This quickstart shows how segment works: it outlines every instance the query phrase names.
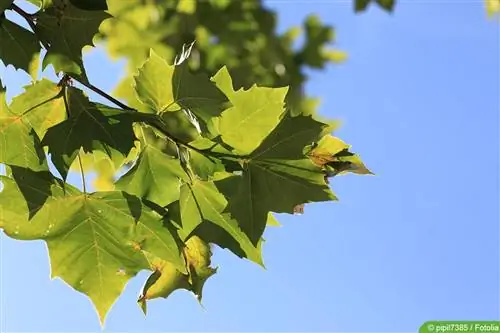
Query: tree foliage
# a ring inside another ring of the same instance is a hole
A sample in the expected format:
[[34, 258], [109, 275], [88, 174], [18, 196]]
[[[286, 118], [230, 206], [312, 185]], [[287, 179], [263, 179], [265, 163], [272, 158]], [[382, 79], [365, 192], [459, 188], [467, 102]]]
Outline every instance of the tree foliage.
[[[0, 161], [7, 169], [6, 175], [1, 176], [0, 209], [0, 227], [8, 237], [23, 240], [45, 240], [48, 247], [53, 277], [59, 277], [92, 300], [102, 322], [129, 279], [142, 270], [151, 270], [138, 302], [145, 313], [147, 300], [167, 296], [177, 289], [190, 290], [201, 300], [204, 282], [218, 271], [211, 266], [212, 244], [227, 249], [236, 255], [262, 265], [262, 237], [267, 225], [278, 225], [272, 213], [291, 213], [302, 211], [304, 203], [336, 200], [328, 184], [328, 178], [347, 172], [366, 174], [370, 173], [348, 145], [331, 135], [335, 124], [319, 118], [301, 88], [304, 81], [303, 66], [323, 67], [327, 61], [343, 59], [344, 55], [323, 45], [334, 38], [332, 28], [323, 26], [316, 17], [309, 17], [304, 24], [307, 39], [302, 49], [293, 52], [291, 44], [298, 31], [292, 30], [280, 36], [275, 33], [275, 16], [256, 1], [164, 1], [159, 4], [145, 4], [141, 1], [97, 0], [30, 0], [38, 9], [31, 14], [22, 9], [22, 1], [0, 0], [0, 61], [31, 74], [41, 62], [42, 69], [51, 66], [61, 76], [58, 82], [33, 77], [32, 83], [8, 104], [0, 82]], [[97, 40], [104, 41], [111, 54], [128, 58], [129, 75], [120, 83], [114, 97], [89, 83], [82, 57], [82, 49]], [[85, 176], [92, 169], [100, 173], [99, 191], [88, 191]], [[110, 102], [103, 104], [90, 100], [85, 92], [75, 86], [75, 81], [104, 97]], [[84, 181], [80, 189], [69, 183], [68, 176], [72, 171], [80, 172]], [[6, 18], [6, 10], [20, 15], [30, 29]]]
[[[21, 240], [45, 240], [48, 247], [53, 277], [59, 277], [92, 300], [102, 323], [129, 279], [144, 269], [151, 272], [137, 301], [145, 314], [149, 300], [168, 296], [177, 289], [185, 289], [195, 294], [201, 303], [204, 283], [218, 271], [211, 264], [212, 245], [227, 249], [236, 255], [263, 266], [262, 247], [265, 227], [279, 225], [272, 213], [303, 213], [305, 203], [337, 200], [329, 186], [329, 179], [343, 173], [370, 174], [360, 158], [350, 150], [350, 146], [332, 134], [336, 123], [321, 118], [315, 111], [317, 101], [303, 92], [306, 68], [322, 68], [330, 62], [339, 62], [347, 58], [344, 53], [326, 45], [334, 41], [334, 29], [322, 24], [316, 16], [308, 16], [301, 27], [294, 27], [282, 34], [276, 33], [276, 15], [256, 0], [242, 1], [214, 0], [201, 1], [181, 0], [147, 1], [137, 0], [28, 0], [38, 8], [30, 14], [19, 6], [26, 1], [0, 0], [0, 61], [33, 75], [32, 83], [8, 104], [0, 81], [0, 163], [7, 168], [6, 175], [0, 176], [0, 227], [7, 236]], [[127, 74], [111, 95], [89, 83], [82, 57], [82, 47], [92, 47], [96, 41], [103, 42], [111, 56], [127, 58]], [[353, 0], [354, 10], [361, 13], [374, 3], [389, 12], [396, 6], [393, 0]], [[50, 66], [61, 76], [58, 82], [35, 78], [39, 62], [43, 68]], [[76, 82], [108, 99], [107, 105], [92, 101]], [[75, 171], [81, 173], [83, 181], [81, 189], [68, 182], [68, 175]], [[97, 171], [96, 191], [87, 190], [85, 175]], [[6, 18], [7, 11], [18, 14], [30, 29]], [[491, 12], [498, 10], [498, 0], [486, 0]], [[301, 32], [305, 34], [304, 42], [298, 48], [294, 43]]]

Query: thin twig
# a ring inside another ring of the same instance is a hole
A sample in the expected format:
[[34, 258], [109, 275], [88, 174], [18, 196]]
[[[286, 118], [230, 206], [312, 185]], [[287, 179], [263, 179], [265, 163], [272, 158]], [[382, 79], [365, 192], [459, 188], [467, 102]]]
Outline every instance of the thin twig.
[[95, 86], [90, 83], [80, 79], [79, 77], [73, 74], [67, 73], [67, 75], [84, 86], [105, 98], [121, 108], [125, 110], [132, 111], [138, 111], [130, 107], [111, 96], [99, 88]]
[[38, 35], [35, 22], [35, 16], [26, 12], [21, 8], [15, 4], [13, 3], [12, 3], [10, 8], [25, 19], [28, 24], [39, 41], [46, 50], [49, 48], [49, 45]]
[[[82, 80], [76, 75], [67, 73], [67, 75], [84, 86], [105, 98], [113, 103], [118, 106], [126, 110], [132, 111], [136, 111], [136, 110], [126, 105], [103, 91], [97, 87], [86, 81]], [[36, 25], [34, 21], [34, 16], [26, 12], [21, 8], [15, 4], [12, 4], [10, 8], [20, 15], [25, 19], [39, 41], [46, 50], [48, 50], [49, 46], [39, 35], [38, 37]]]
[[87, 193], [86, 186], [85, 174], [83, 168], [82, 162], [81, 160], [80, 151], [78, 154], [78, 158], [80, 169], [82, 179], [82, 183], [83, 191], [85, 194]]
[[[144, 122], [156, 128], [166, 136], [170, 140], [176, 144], [204, 155], [212, 156], [221, 158], [222, 157], [233, 159], [238, 157], [229, 154], [219, 153], [199, 149], [192, 146], [188, 143], [183, 142], [175, 137], [164, 128], [149, 120]], [[69, 73], [64, 74], [96, 93], [118, 106], [124, 110], [140, 113], [139, 111], [121, 102], [108, 94], [99, 88], [91, 84], [90, 82], [83, 80], [77, 75]], [[34, 15], [28, 13], [13, 3], [10, 8], [13, 10], [24, 18], [32, 29], [35, 35], [46, 50], [50, 46], [46, 43], [38, 36], [36, 26], [34, 22]], [[82, 171], [82, 177], [83, 175], [83, 169]]]

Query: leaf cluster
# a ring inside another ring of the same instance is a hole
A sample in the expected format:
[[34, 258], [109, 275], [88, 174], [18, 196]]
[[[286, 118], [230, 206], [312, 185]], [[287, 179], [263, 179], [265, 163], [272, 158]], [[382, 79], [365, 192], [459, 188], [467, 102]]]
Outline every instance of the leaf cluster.
[[[286, 107], [289, 87], [271, 88], [255, 84], [240, 88], [225, 65], [210, 77], [192, 69], [189, 63], [194, 45], [184, 45], [174, 64], [152, 49], [127, 82], [127, 106], [88, 82], [82, 59], [82, 47], [92, 46], [93, 38], [124, 2], [109, 1], [109, 13], [104, 0], [31, 0], [39, 10], [30, 15], [11, 0], [0, 0], [0, 59], [3, 63], [28, 72], [32, 71], [43, 49], [42, 67], [52, 66], [62, 76], [59, 82], [41, 79], [26, 87], [24, 92], [7, 104], [4, 87], [0, 84], [0, 163], [7, 167], [7, 175], [0, 177], [3, 187], [0, 193], [0, 227], [8, 237], [23, 240], [44, 240], [48, 247], [53, 277], [59, 277], [92, 300], [102, 322], [129, 279], [142, 270], [151, 270], [138, 301], [145, 312], [147, 300], [170, 295], [176, 289], [187, 289], [201, 300], [204, 282], [217, 272], [211, 265], [212, 245], [225, 248], [238, 256], [263, 265], [262, 253], [263, 235], [267, 226], [278, 224], [271, 213], [294, 213], [303, 210], [303, 204], [337, 199], [328, 185], [328, 178], [347, 172], [366, 174], [370, 173], [346, 143], [331, 135], [334, 126], [310, 114], [296, 114]], [[85, 177], [87, 163], [95, 166], [110, 179], [105, 189], [95, 192], [87, 191]], [[107, 98], [112, 106], [91, 101], [84, 91], [74, 86], [75, 81]], [[5, 18], [5, 10], [11, 10], [22, 16], [29, 25], [30, 31]], [[82, 190], [68, 183], [68, 174], [76, 169], [82, 173]], [[177, 11], [192, 12], [189, 2], [177, 2]], [[223, 1], [207, 1], [213, 6], [229, 9], [233, 2], [223, 5]], [[147, 4], [138, 9], [148, 10]]]

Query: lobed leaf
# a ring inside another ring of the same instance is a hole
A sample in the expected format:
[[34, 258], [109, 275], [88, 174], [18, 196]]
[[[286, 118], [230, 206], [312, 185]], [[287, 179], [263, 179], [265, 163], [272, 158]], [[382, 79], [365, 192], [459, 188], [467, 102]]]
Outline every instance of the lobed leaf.
[[90, 102], [86, 96], [80, 90], [69, 87], [66, 93], [66, 111], [69, 115], [68, 119], [49, 129], [44, 137], [42, 144], [48, 146], [52, 161], [62, 177], [66, 179], [69, 168], [81, 149], [85, 152], [91, 152], [95, 150], [103, 151], [112, 158], [115, 154], [127, 157], [134, 146], [135, 137], [132, 129], [133, 118], [129, 112]]
[[6, 103], [5, 92], [0, 86], [0, 162], [11, 166], [15, 166], [27, 168], [38, 171], [48, 169], [44, 152], [38, 136], [26, 118], [26, 114], [15, 114]]
[[0, 8], [0, 60], [6, 65], [11, 65], [18, 69], [22, 69], [27, 72], [30, 72], [30, 68], [33, 61], [36, 61], [39, 55], [40, 47], [38, 40], [33, 33], [6, 19], [2, 14], [2, 8]]
[[[181, 272], [186, 272], [184, 259], [175, 234], [163, 227], [163, 220], [157, 213], [141, 203], [137, 198], [122, 192], [100, 192], [92, 194], [85, 194], [67, 184], [63, 188], [63, 183], [46, 174], [35, 177], [32, 171], [17, 169], [17, 174], [20, 178], [15, 182], [9, 178], [2, 176], [4, 188], [0, 195], [0, 226], [8, 236], [17, 239], [43, 239], [47, 242], [52, 270], [52, 277], [60, 277], [72, 287], [90, 297], [97, 310], [102, 323], [107, 313], [123, 289], [128, 280], [140, 270], [150, 268], [147, 259], [141, 251], [137, 251], [131, 244], [141, 243], [143, 247], [158, 257], [168, 261]], [[25, 202], [31, 202], [36, 208], [37, 212], [30, 218], [32, 209]]]
[[52, 65], [56, 72], [74, 73], [86, 81], [86, 76], [83, 65], [82, 58], [82, 48], [87, 45], [93, 46], [93, 37], [99, 31], [99, 27], [104, 20], [112, 16], [102, 11], [89, 11], [80, 9], [69, 3], [62, 8], [55, 6], [50, 6], [37, 14], [37, 33], [44, 42], [49, 45], [47, 52], [43, 60], [43, 68]]
[[254, 86], [248, 90], [242, 90], [234, 91], [232, 87], [232, 81], [227, 68], [223, 67], [212, 79], [216, 84], [228, 97], [232, 105], [232, 107], [222, 113], [219, 123], [219, 131], [223, 141], [227, 144], [236, 149], [240, 154], [249, 154], [259, 146], [260, 144], [279, 123], [282, 117], [285, 113], [284, 100], [289, 88], [271, 88]]

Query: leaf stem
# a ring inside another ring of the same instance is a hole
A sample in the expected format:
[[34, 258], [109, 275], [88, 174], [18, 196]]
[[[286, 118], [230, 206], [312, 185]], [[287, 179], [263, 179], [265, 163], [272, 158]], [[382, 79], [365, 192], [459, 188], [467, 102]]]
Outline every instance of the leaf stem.
[[82, 179], [82, 183], [83, 191], [85, 194], [87, 193], [86, 184], [85, 174], [83, 168], [82, 159], [81, 161], [80, 151], [77, 156], [78, 156], [78, 158], [80, 169]]

